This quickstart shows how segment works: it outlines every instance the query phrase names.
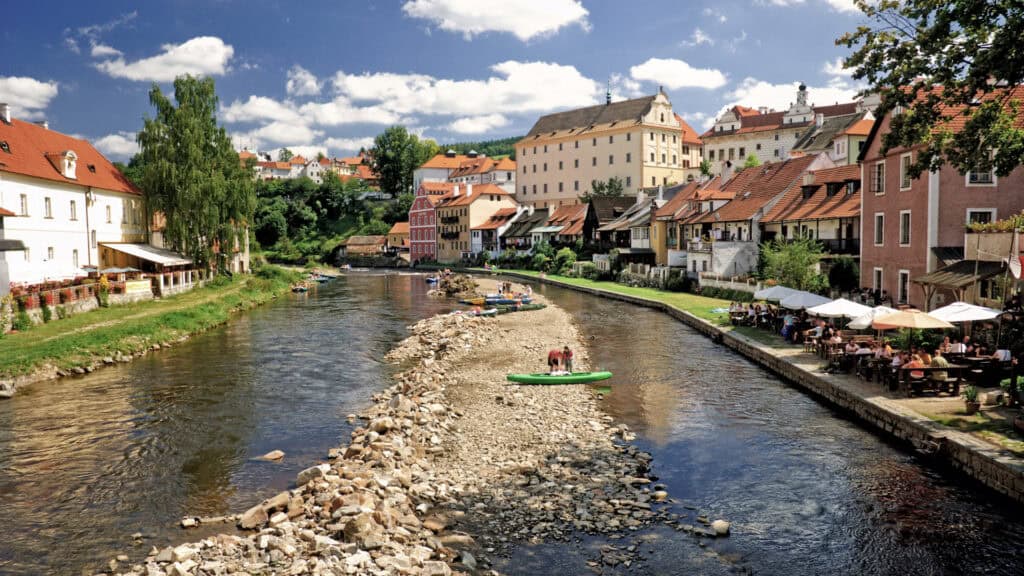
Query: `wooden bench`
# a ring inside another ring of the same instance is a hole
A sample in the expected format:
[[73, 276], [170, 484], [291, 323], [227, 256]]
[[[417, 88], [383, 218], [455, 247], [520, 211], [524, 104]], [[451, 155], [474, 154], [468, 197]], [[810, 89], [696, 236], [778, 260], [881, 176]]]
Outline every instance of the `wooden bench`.
[[[917, 392], [923, 392], [926, 386], [934, 392], [948, 392], [954, 396], [958, 396], [960, 386], [964, 379], [965, 372], [969, 370], [969, 366], [951, 364], [947, 367], [933, 367], [915, 368], [899, 367], [897, 374], [898, 390], [905, 392], [908, 397], [912, 397]], [[930, 375], [936, 372], [946, 372], [947, 376], [945, 380], [933, 380]], [[915, 378], [910, 375], [911, 372], [920, 372], [925, 375], [921, 378]]]

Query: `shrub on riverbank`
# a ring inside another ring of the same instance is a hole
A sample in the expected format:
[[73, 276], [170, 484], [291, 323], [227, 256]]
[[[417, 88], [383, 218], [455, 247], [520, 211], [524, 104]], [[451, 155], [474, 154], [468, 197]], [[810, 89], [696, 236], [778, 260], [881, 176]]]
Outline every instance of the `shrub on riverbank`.
[[201, 288], [169, 298], [110, 308], [103, 308], [58, 322], [40, 325], [26, 332], [13, 334], [4, 340], [4, 352], [0, 357], [0, 378], [21, 376], [48, 366], [67, 371], [95, 364], [105, 357], [138, 353], [157, 344], [165, 344], [223, 323], [236, 311], [257, 306], [274, 298], [288, 290], [291, 283], [302, 274], [264, 265], [254, 274], [213, 281]]

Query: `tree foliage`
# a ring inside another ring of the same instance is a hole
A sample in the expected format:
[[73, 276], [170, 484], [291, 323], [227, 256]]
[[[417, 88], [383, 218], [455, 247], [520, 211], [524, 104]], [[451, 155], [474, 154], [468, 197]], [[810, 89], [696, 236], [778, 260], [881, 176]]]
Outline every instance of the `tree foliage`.
[[278, 161], [284, 162], [288, 162], [294, 155], [290, 149], [286, 148], [281, 148], [278, 152]]
[[[856, 49], [845, 64], [854, 70], [854, 78], [868, 81], [869, 89], [883, 97], [877, 116], [894, 111], [889, 133], [882, 140], [883, 150], [923, 145], [910, 170], [912, 177], [948, 163], [963, 171], [994, 168], [1003, 177], [1024, 161], [1024, 129], [1014, 119], [1020, 117], [1022, 103], [1013, 97], [1013, 90], [1024, 82], [1024, 11], [1019, 0], [856, 0], [857, 5], [871, 22], [839, 38], [836, 43]], [[950, 130], [949, 123], [956, 118], [962, 129]]]
[[762, 261], [761, 275], [763, 279], [772, 279], [787, 287], [802, 290], [820, 290], [828, 285], [816, 269], [822, 257], [822, 246], [813, 239], [803, 238], [788, 240], [776, 237], [773, 241], [764, 243], [760, 246], [760, 257]]
[[506, 138], [473, 142], [463, 142], [443, 145], [439, 147], [442, 151], [453, 150], [460, 154], [465, 154], [471, 151], [475, 151], [490, 157], [504, 156], [508, 156], [515, 160], [515, 143], [519, 141], [522, 137], [510, 137]]
[[711, 178], [712, 174], [712, 166], [711, 162], [707, 159], [703, 159], [700, 164], [700, 171], [703, 176]]
[[624, 184], [621, 178], [616, 177], [612, 177], [605, 181], [594, 180], [590, 183], [592, 188], [579, 197], [583, 203], [589, 203], [591, 198], [600, 196], [609, 197], [619, 197], [623, 196], [624, 190]]
[[748, 155], [744, 163], [744, 168], [753, 168], [761, 165], [759, 158], [753, 153]]
[[213, 79], [197, 78], [186, 75], [177, 78], [174, 83], [174, 104], [155, 83], [149, 93], [150, 104], [156, 108], [156, 117], [145, 119], [143, 130], [136, 136], [141, 149], [142, 187], [146, 192], [149, 212], [161, 212], [165, 218], [164, 240], [173, 248], [192, 258], [196, 264], [208, 268], [213, 264], [214, 244], [220, 242], [222, 259], [228, 254], [252, 220], [255, 207], [254, 184], [250, 173], [243, 168], [225, 130], [217, 125], [216, 116], [218, 100]]
[[848, 292], [855, 289], [859, 286], [859, 269], [855, 260], [850, 256], [840, 256], [834, 260], [828, 271], [828, 278], [830, 286], [844, 292]]
[[427, 160], [438, 153], [439, 148], [433, 140], [420, 140], [415, 134], [410, 134], [404, 126], [392, 126], [376, 137], [373, 148], [370, 152], [372, 169], [379, 174], [380, 189], [384, 192], [395, 196], [413, 192], [413, 171]]

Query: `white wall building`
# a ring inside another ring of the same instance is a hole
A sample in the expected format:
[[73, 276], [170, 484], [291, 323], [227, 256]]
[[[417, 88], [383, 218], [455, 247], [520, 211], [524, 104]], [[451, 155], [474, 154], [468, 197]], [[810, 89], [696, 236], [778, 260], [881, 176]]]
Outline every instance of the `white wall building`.
[[82, 267], [99, 265], [98, 245], [105, 242], [146, 242], [146, 221], [142, 194], [102, 155], [90, 143], [50, 130], [46, 126], [12, 119], [7, 105], [0, 103], [0, 207], [16, 215], [3, 217], [0, 240], [21, 241], [25, 250], [0, 252], [0, 294], [8, 293], [11, 283], [29, 284], [84, 275]]

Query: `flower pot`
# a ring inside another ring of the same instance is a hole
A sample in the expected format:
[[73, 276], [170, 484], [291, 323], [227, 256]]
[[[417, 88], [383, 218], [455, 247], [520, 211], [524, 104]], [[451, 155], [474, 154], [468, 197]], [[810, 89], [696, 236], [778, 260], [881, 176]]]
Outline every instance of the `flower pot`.
[[972, 415], [979, 411], [981, 404], [978, 402], [965, 401], [965, 413], [968, 415]]

